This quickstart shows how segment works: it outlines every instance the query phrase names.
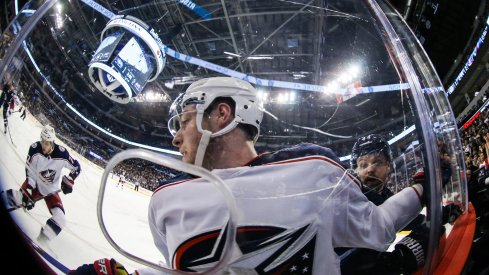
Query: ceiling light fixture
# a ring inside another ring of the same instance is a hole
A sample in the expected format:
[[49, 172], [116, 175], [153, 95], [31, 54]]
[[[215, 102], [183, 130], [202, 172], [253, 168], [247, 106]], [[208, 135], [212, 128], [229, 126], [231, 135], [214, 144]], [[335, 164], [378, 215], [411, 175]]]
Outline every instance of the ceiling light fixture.
[[231, 55], [229, 56], [242, 57], [238, 54], [233, 53], [225, 51], [224, 51], [224, 54]]
[[250, 56], [246, 59], [251, 60], [262, 60], [267, 59], [269, 60], [275, 58], [271, 56]]

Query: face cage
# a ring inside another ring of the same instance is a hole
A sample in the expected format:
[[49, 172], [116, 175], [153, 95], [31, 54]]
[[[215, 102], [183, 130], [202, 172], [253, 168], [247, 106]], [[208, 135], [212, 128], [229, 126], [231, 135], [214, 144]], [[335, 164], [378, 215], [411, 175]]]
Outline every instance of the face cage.
[[190, 98], [183, 102], [183, 99], [185, 95], [185, 93], [181, 93], [174, 101], [171, 106], [169, 112], [168, 128], [170, 132], [170, 133], [174, 138], [180, 127], [180, 115], [187, 112], [197, 112], [197, 110], [188, 111], [184, 111], [183, 109], [186, 105], [193, 104], [203, 104], [206, 102], [202, 100], [198, 100], [197, 98]]
[[175, 110], [172, 115], [168, 121], [168, 129], [170, 133], [174, 138], [181, 127], [180, 120], [180, 116], [184, 114], [185, 113], [196, 113], [197, 111], [198, 110], [194, 110], [188, 111], [178, 112]]

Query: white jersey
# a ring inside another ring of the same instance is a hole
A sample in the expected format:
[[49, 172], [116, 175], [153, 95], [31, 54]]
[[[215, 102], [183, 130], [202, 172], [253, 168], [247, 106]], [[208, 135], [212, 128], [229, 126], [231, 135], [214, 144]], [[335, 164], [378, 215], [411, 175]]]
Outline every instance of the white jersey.
[[40, 142], [35, 142], [30, 146], [26, 164], [27, 166], [26, 173], [28, 184], [33, 188], [37, 188], [42, 195], [47, 195], [61, 189], [62, 168], [66, 168], [70, 170], [70, 176], [74, 179], [77, 177], [81, 170], [79, 163], [69, 155], [69, 152], [62, 146], [55, 144], [52, 152], [48, 155], [43, 154]]
[[[408, 188], [390, 198], [380, 206], [375, 206], [362, 194], [359, 182], [336, 162], [329, 149], [308, 145], [305, 149], [299, 146], [291, 150], [278, 151], [270, 157], [261, 157], [250, 166], [227, 169], [216, 169], [211, 172], [222, 178], [235, 197], [239, 213], [237, 235], [229, 272], [234, 273], [285, 274], [289, 273], [314, 274], [340, 274], [339, 259], [334, 251], [334, 247], [363, 247], [382, 251], [386, 250], [395, 237], [396, 232], [402, 228], [420, 212], [421, 208], [419, 197], [413, 188]], [[148, 217], [155, 244], [164, 256], [170, 267], [186, 271], [205, 271], [222, 257], [223, 243], [223, 229], [226, 224], [228, 211], [221, 194], [212, 184], [200, 178], [195, 178], [162, 185], [155, 191], [150, 202]]]
[[22, 103], [18, 95], [16, 94], [18, 93], [14, 93], [13, 97], [14, 109], [22, 107]]

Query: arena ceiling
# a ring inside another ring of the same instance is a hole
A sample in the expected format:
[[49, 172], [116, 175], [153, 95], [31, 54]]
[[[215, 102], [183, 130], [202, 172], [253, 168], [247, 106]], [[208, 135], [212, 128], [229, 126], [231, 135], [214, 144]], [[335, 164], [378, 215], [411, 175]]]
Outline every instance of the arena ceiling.
[[[348, 89], [355, 91], [363, 88], [399, 84], [404, 77], [399, 73], [377, 24], [363, 1], [297, 1], [279, 0], [245, 1], [168, 1], [106, 0], [97, 2], [102, 8], [115, 15], [131, 15], [141, 20], [156, 31], [163, 44], [179, 53], [244, 74], [261, 79]], [[172, 101], [194, 81], [201, 78], [222, 75], [210, 66], [201, 66], [167, 56], [164, 69], [157, 79], [145, 86], [137, 100], [127, 104], [113, 102], [94, 87], [89, 78], [88, 65], [101, 42], [101, 35], [109, 19], [85, 1], [61, 1], [42, 20], [26, 41], [45, 75], [49, 76], [55, 88], [68, 103], [76, 106], [84, 116], [93, 117], [109, 131], [124, 136], [124, 132], [144, 130], [154, 137], [171, 140], [166, 128], [168, 109]], [[356, 137], [374, 132], [392, 137], [413, 124], [413, 111], [408, 94], [399, 89], [386, 93], [356, 93], [339, 96], [333, 93], [307, 93], [300, 90], [294, 92], [264, 85], [257, 88], [266, 96], [265, 108], [276, 117], [265, 116], [260, 143], [270, 149], [275, 143], [308, 141], [330, 146], [337, 143], [339, 147], [350, 148]]]

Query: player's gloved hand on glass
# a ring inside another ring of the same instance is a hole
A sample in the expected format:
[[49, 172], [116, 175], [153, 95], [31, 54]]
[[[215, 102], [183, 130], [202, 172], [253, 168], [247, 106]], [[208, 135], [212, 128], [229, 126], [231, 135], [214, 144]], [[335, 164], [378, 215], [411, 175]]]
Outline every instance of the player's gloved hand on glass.
[[71, 177], [64, 175], [66, 176], [63, 176], [61, 184], [61, 188], [63, 193], [66, 194], [72, 193], [73, 189], [74, 181]]
[[[422, 205], [426, 205], [428, 202], [429, 195], [428, 197], [429, 190], [429, 186], [427, 186], [427, 182], [425, 178], [424, 168], [419, 168], [412, 177], [411, 180], [411, 186], [418, 184], [422, 187], [422, 193], [420, 198]], [[418, 188], [415, 189], [419, 192]]]
[[425, 177], [424, 170], [423, 168], [419, 168], [415, 173], [412, 178], [413, 183], [415, 183], [419, 184], [424, 185], [425, 181]]
[[118, 263], [115, 259], [104, 258], [104, 259], [95, 260], [93, 264], [85, 264], [81, 266], [74, 270], [68, 272], [69, 275], [127, 275], [129, 274], [122, 264]]
[[[423, 191], [422, 202], [425, 206], [428, 202], [429, 194], [429, 185], [426, 179], [425, 175], [424, 168], [419, 168], [415, 173], [412, 178], [411, 184], [421, 184], [423, 187]], [[440, 159], [440, 164], [442, 179], [442, 188], [443, 188], [450, 182], [452, 171], [450, 162], [446, 157]]]

